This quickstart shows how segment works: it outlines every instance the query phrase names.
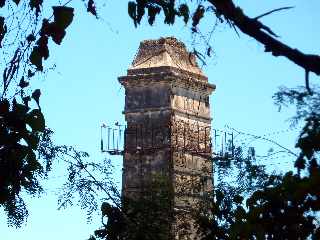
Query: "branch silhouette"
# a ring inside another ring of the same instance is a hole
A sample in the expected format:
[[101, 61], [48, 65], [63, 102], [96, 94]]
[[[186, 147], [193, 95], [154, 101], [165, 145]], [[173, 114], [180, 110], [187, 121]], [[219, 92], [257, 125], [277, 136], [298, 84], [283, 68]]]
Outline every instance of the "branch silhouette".
[[223, 15], [226, 19], [230, 21], [237, 27], [245, 34], [253, 38], [265, 46], [265, 52], [269, 52], [276, 57], [281, 56], [285, 57], [294, 63], [301, 67], [306, 71], [315, 73], [316, 75], [320, 75], [320, 56], [312, 54], [306, 54], [297, 49], [292, 48], [287, 45], [276, 39], [277, 36], [273, 33], [271, 29], [262, 23], [258, 20], [261, 16], [257, 18], [251, 18], [246, 15], [241, 8], [236, 6], [232, 0], [208, 0], [216, 9], [219, 13]]

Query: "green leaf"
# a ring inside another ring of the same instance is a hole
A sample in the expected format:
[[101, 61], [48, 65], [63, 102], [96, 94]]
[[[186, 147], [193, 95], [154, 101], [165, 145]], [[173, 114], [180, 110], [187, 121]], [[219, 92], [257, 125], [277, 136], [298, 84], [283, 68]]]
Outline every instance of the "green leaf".
[[19, 104], [15, 102], [13, 104], [13, 111], [19, 116], [23, 118], [24, 118], [27, 113], [29, 109], [28, 107], [22, 104]]
[[295, 162], [294, 167], [298, 168], [299, 169], [305, 169], [306, 165], [306, 162], [304, 158], [303, 157], [299, 157]]
[[165, 16], [164, 23], [167, 24], [174, 24], [175, 20], [176, 12], [174, 4], [174, 1], [170, 1], [167, 5], [167, 6], [163, 8]]
[[219, 205], [222, 201], [224, 197], [224, 195], [222, 191], [216, 191], [215, 195], [216, 193], [216, 200]]
[[34, 76], [36, 74], [29, 69], [27, 74], [28, 78], [30, 78]]
[[0, 0], [0, 8], [2, 8], [5, 4], [5, 0]]
[[46, 36], [42, 36], [38, 39], [37, 43], [38, 47], [38, 49], [40, 56], [46, 60], [49, 56], [48, 41], [48, 37]]
[[0, 48], [2, 47], [1, 43], [4, 37], [7, 32], [7, 28], [5, 24], [5, 18], [1, 16], [0, 17]]
[[29, 5], [32, 10], [34, 10], [35, 8], [36, 12], [36, 16], [38, 16], [41, 11], [41, 6], [43, 2], [43, 0], [30, 0]]
[[109, 203], [105, 202], [103, 202], [101, 206], [102, 217], [103, 216], [109, 216], [111, 212], [112, 208], [112, 207]]
[[32, 150], [37, 150], [39, 141], [39, 137], [35, 134], [33, 133], [25, 133], [23, 137], [27, 144], [28, 144], [29, 148], [34, 149]]
[[207, 48], [207, 56], [210, 57], [211, 57], [211, 54], [212, 50], [211, 46]]
[[13, 0], [13, 1], [17, 6], [20, 2], [20, 0]]
[[243, 197], [239, 195], [234, 196], [234, 199], [233, 199], [235, 203], [240, 204], [242, 203], [243, 199]]
[[94, 233], [97, 237], [101, 239], [105, 239], [107, 235], [107, 233], [106, 229], [97, 229], [99, 230], [95, 230]]
[[[41, 165], [37, 160], [35, 153], [32, 151], [31, 150], [28, 154], [27, 159], [26, 158], [27, 162], [26, 171], [27, 169], [30, 173], [31, 172], [42, 169], [42, 166]], [[30, 175], [31, 177], [34, 176], [34, 173], [31, 173]]]
[[154, 6], [150, 5], [149, 7], [148, 5], [148, 21], [150, 25], [154, 25], [153, 24], [155, 20], [156, 15], [160, 13], [161, 9], [161, 8]]
[[31, 127], [33, 131], [37, 131], [42, 132], [45, 130], [45, 121], [44, 117], [42, 113], [39, 109], [35, 109], [28, 113], [26, 119], [26, 123]]
[[87, 11], [91, 13], [92, 14], [97, 17], [96, 7], [94, 2], [93, 0], [89, 0], [88, 2]]
[[0, 116], [4, 116], [3, 115], [8, 113], [9, 111], [9, 107], [10, 105], [8, 100], [6, 99], [4, 99], [0, 101]]
[[246, 213], [244, 209], [241, 207], [239, 205], [235, 211], [235, 215], [236, 219], [240, 220], [245, 218], [246, 217]]
[[193, 15], [192, 19], [193, 23], [192, 21], [192, 26], [195, 27], [199, 24], [200, 20], [202, 19], [204, 15], [205, 9], [202, 5], [199, 5]]
[[145, 13], [146, 3], [148, 1], [142, 0], [137, 0], [137, 13], [136, 20], [139, 25], [141, 21], [141, 20]]
[[23, 97], [22, 100], [24, 103], [24, 105], [28, 107], [28, 103], [31, 99], [31, 97], [29, 96], [25, 96], [27, 97]]
[[128, 4], [128, 15], [133, 19], [135, 27], [137, 27], [137, 4], [135, 2], [131, 1], [129, 1]]
[[50, 36], [51, 36], [53, 41], [57, 44], [60, 45], [66, 33], [64, 29], [59, 27], [58, 26], [56, 23], [51, 23], [50, 26]]
[[24, 77], [22, 77], [18, 85], [20, 88], [24, 88], [28, 86], [30, 84], [24, 80]]
[[[65, 30], [71, 23], [73, 19], [74, 14], [73, 13], [74, 9], [69, 7], [59, 6], [55, 6], [54, 8], [53, 6], [54, 17], [54, 21], [49, 23], [48, 19], [44, 19], [42, 25], [41, 32], [40, 30], [40, 35], [47, 40], [48, 37], [51, 36], [53, 41], [57, 44], [60, 45], [66, 33]], [[42, 45], [44, 51], [48, 52], [47, 42], [43, 42], [44, 44]], [[46, 60], [45, 54], [42, 55], [45, 57]], [[40, 41], [39, 43], [39, 48], [40, 46]]]
[[32, 98], [36, 101], [37, 105], [40, 106], [39, 104], [39, 100], [41, 93], [40, 89], [36, 89], [32, 94]]
[[29, 34], [26, 39], [27, 39], [27, 40], [29, 43], [35, 41], [36, 39], [34, 35], [33, 34]]
[[73, 19], [74, 15], [74, 9], [70, 7], [60, 6], [55, 6], [53, 7], [54, 23], [60, 28], [64, 30], [65, 29], [70, 25]]
[[26, 146], [21, 144], [17, 144], [17, 148], [16, 148], [14, 153], [16, 160], [20, 162], [20, 164], [27, 155], [30, 151], [30, 150], [31, 149]]
[[31, 64], [35, 65], [38, 71], [42, 71], [43, 70], [42, 61], [42, 55], [40, 54], [39, 47], [35, 46], [37, 47], [34, 47], [30, 55], [29, 59], [31, 63]]
[[179, 16], [182, 16], [183, 18], [183, 22], [184, 20], [185, 24], [187, 24], [189, 19], [189, 14], [190, 14], [188, 5], [186, 4], [181, 4], [179, 7], [178, 12]]

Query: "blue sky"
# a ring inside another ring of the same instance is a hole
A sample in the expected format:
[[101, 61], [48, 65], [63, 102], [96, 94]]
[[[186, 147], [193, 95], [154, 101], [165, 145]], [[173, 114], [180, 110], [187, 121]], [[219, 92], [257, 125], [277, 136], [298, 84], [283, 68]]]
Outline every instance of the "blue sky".
[[[42, 89], [42, 108], [45, 113], [48, 126], [55, 130], [55, 139], [57, 144], [75, 145], [79, 149], [89, 152], [92, 160], [106, 157], [99, 152], [100, 130], [101, 122], [114, 123], [115, 121], [124, 122], [122, 112], [124, 104], [124, 90], [117, 81], [118, 76], [126, 74], [126, 70], [136, 54], [140, 41], [147, 39], [154, 39], [165, 36], [174, 36], [183, 41], [191, 49], [191, 35], [189, 29], [178, 19], [176, 26], [165, 26], [160, 18], [151, 28], [145, 19], [136, 30], [127, 14], [127, 0], [120, 1], [96, 1], [101, 20], [97, 20], [85, 12], [82, 2], [74, 4], [80, 10], [75, 12], [74, 22], [67, 30], [67, 34], [61, 46], [50, 46], [50, 60], [46, 62], [46, 66], [56, 65], [55, 69], [38, 78], [34, 84]], [[293, 86], [304, 84], [304, 71], [284, 58], [276, 58], [266, 53], [261, 45], [240, 33], [240, 38], [230, 27], [221, 24], [213, 34], [212, 43], [215, 54], [203, 69], [209, 78], [217, 87], [211, 99], [213, 127], [221, 129], [228, 125], [245, 132], [262, 135], [290, 128], [287, 120], [294, 111], [287, 110], [279, 113], [271, 98], [280, 85]], [[61, 185], [62, 166], [57, 162], [57, 170], [47, 185], [47, 193], [39, 199], [35, 198], [28, 200], [30, 215], [27, 225], [17, 230], [6, 226], [4, 215], [0, 207], [0, 226], [1, 240], [86, 239], [100, 223], [100, 217], [94, 218], [92, 223], [87, 224], [85, 212], [76, 206], [57, 212], [56, 186]], [[320, 53], [320, 34], [318, 30], [320, 2], [316, 0], [279, 0], [259, 1], [255, 4], [249, 0], [238, 0], [237, 2], [249, 16], [253, 17], [272, 9], [285, 6], [296, 6], [292, 10], [276, 13], [261, 19], [280, 36], [280, 40], [307, 53]], [[298, 131], [291, 130], [284, 133], [269, 136], [292, 150]], [[121, 158], [111, 158], [115, 163], [115, 180], [119, 182], [121, 174]], [[288, 158], [280, 157], [271, 163], [278, 168], [287, 168], [291, 165], [284, 164]], [[202, 29], [207, 29], [214, 20], [202, 22]], [[265, 154], [270, 145], [259, 149], [261, 155]], [[311, 75], [311, 82], [318, 82], [317, 76]]]

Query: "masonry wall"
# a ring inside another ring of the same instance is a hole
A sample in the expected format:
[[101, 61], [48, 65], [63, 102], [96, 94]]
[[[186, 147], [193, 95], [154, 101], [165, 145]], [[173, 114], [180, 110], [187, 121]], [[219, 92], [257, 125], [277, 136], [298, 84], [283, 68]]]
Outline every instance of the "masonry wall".
[[[215, 87], [209, 84], [207, 79], [196, 65], [194, 57], [187, 52], [183, 44], [174, 39], [170, 38], [142, 43], [132, 67], [128, 71], [128, 75], [118, 78], [125, 89], [125, 107], [124, 112], [127, 125], [125, 136], [124, 162], [123, 169], [123, 197], [129, 201], [151, 200], [160, 211], [150, 210], [149, 215], [154, 216], [150, 221], [156, 226], [163, 226], [163, 232], [162, 237], [167, 240], [197, 240], [198, 238], [195, 210], [204, 209], [212, 196], [212, 164], [211, 157], [212, 149], [210, 137], [211, 122], [209, 96]], [[175, 68], [170, 65], [176, 64], [172, 61], [178, 62]]]

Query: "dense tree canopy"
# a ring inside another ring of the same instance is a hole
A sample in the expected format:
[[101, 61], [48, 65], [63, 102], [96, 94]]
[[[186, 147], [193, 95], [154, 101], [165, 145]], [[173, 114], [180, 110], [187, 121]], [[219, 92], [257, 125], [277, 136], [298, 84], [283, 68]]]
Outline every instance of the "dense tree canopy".
[[[49, 56], [49, 41], [60, 45], [66, 33], [67, 28], [73, 20], [74, 9], [63, 4], [59, 1], [55, 1], [57, 5], [45, 5], [44, 1], [26, 0], [18, 1], [4, 0], [0, 2], [1, 13], [0, 18], [0, 55], [3, 60], [0, 65], [2, 73], [0, 107], [0, 202], [7, 214], [9, 223], [19, 227], [28, 214], [27, 207], [20, 193], [24, 191], [31, 195], [38, 195], [43, 191], [41, 180], [51, 168], [51, 162], [58, 152], [63, 152], [61, 148], [54, 148], [51, 139], [52, 131], [46, 127], [45, 118], [40, 107], [41, 90], [32, 88], [32, 81], [40, 72], [44, 71], [44, 62]], [[88, 13], [96, 15], [94, 1], [90, 0], [86, 3]]]

